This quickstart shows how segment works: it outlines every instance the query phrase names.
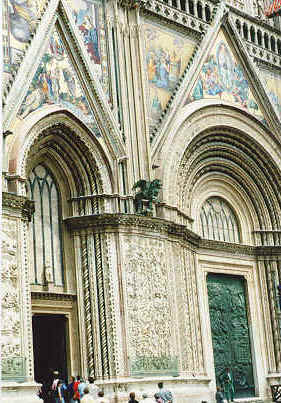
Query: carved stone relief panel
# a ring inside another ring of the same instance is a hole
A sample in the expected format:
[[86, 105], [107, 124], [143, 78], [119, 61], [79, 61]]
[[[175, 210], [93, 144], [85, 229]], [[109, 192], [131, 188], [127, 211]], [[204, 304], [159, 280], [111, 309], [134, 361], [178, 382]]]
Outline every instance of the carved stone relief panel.
[[20, 324], [19, 283], [19, 276], [17, 258], [17, 221], [10, 219], [3, 217], [2, 248], [2, 262], [1, 285], [2, 315], [1, 319], [2, 343], [2, 358], [19, 357], [21, 354], [20, 347], [21, 343]]
[[126, 292], [125, 304], [127, 313], [126, 324], [128, 339], [128, 354], [132, 371], [142, 371], [147, 373], [157, 371], [171, 369], [171, 363], [174, 362], [178, 355], [174, 333], [175, 323], [175, 316], [173, 311], [174, 303], [169, 279], [168, 250], [168, 245], [164, 240], [154, 239], [149, 237], [135, 236], [121, 236], [121, 242]]

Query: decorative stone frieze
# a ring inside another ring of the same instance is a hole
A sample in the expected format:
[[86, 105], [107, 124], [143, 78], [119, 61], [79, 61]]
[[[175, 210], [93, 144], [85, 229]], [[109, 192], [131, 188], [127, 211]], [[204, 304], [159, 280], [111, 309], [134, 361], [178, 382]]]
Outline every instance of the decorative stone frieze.
[[19, 196], [11, 193], [3, 192], [2, 206], [4, 210], [7, 209], [7, 210], [16, 211], [21, 213], [22, 217], [28, 219], [28, 221], [31, 221], [31, 218], [35, 210], [34, 202], [30, 200], [23, 196]]
[[134, 227], [150, 231], [179, 237], [190, 242], [195, 245], [198, 245], [200, 237], [188, 229], [184, 225], [180, 225], [163, 219], [140, 216], [132, 214], [103, 214], [99, 215], [95, 215], [79, 217], [73, 217], [65, 219], [65, 222], [71, 230], [74, 230], [86, 228], [92, 228], [96, 233], [107, 228], [116, 228], [124, 226], [127, 227]]

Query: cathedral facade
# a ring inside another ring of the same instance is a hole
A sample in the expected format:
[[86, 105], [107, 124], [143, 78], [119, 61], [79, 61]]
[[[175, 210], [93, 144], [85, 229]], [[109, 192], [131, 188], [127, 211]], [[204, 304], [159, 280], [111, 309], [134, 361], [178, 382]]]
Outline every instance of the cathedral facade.
[[130, 392], [155, 394], [159, 380], [172, 391], [177, 403], [214, 401], [216, 386], [221, 384], [224, 371], [228, 366], [233, 373], [236, 399], [263, 400], [271, 398], [271, 386], [281, 383], [281, 76], [281, 29], [279, 17], [268, 18], [263, 12], [270, 2], [254, 0], [3, 0], [3, 109], [2, 292], [2, 398], [5, 403], [38, 401], [37, 392], [39, 386], [53, 370], [58, 370], [63, 380], [72, 375], [92, 376], [113, 402], [126, 402]]

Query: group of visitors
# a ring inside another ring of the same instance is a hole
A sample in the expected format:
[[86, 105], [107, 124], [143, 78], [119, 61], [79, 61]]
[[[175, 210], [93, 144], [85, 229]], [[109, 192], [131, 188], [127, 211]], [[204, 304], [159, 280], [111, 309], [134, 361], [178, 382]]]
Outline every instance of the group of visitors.
[[[58, 371], [54, 371], [49, 379], [43, 383], [38, 393], [39, 398], [43, 399], [44, 403], [109, 403], [109, 400], [104, 396], [104, 392], [95, 385], [93, 377], [90, 377], [86, 383], [80, 376], [75, 377], [71, 375], [69, 383], [65, 382], [59, 378], [59, 374]], [[143, 393], [141, 403], [147, 403], [155, 402], [160, 403], [173, 403], [173, 398], [172, 393], [163, 387], [163, 383], [158, 383], [159, 391], [155, 393], [154, 398], [149, 398], [147, 394]], [[135, 393], [131, 392], [129, 396], [129, 403], [139, 403], [136, 399]]]
[[[149, 398], [147, 394], [145, 392], [142, 396], [142, 399], [140, 403], [156, 403], [154, 402], [161, 403], [173, 403], [173, 397], [172, 393], [168, 390], [164, 388], [164, 386], [162, 382], [161, 381], [158, 385], [159, 390], [158, 392], [154, 394], [154, 398]], [[131, 392], [129, 396], [130, 399], [128, 403], [139, 403], [135, 398], [135, 393]]]
[[79, 376], [76, 377], [72, 376], [70, 378], [70, 382], [68, 383], [60, 379], [58, 371], [54, 371], [51, 376], [47, 381], [43, 383], [38, 393], [39, 398], [43, 399], [44, 403], [89, 403], [93, 402], [98, 403], [109, 403], [109, 400], [104, 397], [104, 392], [95, 385], [93, 377], [89, 377], [87, 382]]

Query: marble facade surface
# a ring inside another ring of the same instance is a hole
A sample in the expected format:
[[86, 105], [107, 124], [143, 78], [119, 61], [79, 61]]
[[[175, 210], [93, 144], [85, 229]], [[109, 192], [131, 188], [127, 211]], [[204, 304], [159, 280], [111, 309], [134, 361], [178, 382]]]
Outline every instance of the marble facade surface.
[[[280, 31], [256, 16], [261, 2], [251, 1], [245, 9], [242, 2], [223, 2], [216, 7], [207, 0], [189, 9], [191, 2], [116, 0], [63, 0], [35, 1], [4, 0], [4, 57], [3, 122], [4, 142], [3, 171], [1, 300], [2, 396], [4, 403], [39, 401], [36, 395], [39, 386], [34, 380], [34, 340], [32, 332], [32, 314], [64, 315], [67, 322], [67, 359], [69, 374], [95, 377], [112, 402], [126, 402], [130, 391], [136, 391], [138, 401], [144, 391], [153, 396], [161, 379], [173, 393], [177, 403], [214, 401], [216, 381], [206, 277], [210, 273], [239, 276], [245, 280], [256, 400], [270, 399], [270, 385], [281, 381], [280, 308], [277, 297], [277, 286], [281, 283], [280, 118]], [[51, 174], [58, 191], [61, 232], [63, 279], [56, 284], [46, 280], [46, 268], [42, 262], [42, 281], [34, 281], [34, 236], [32, 220], [46, 216], [28, 196], [29, 179], [39, 166]], [[203, 239], [200, 224], [200, 213], [203, 203], [210, 197], [222, 197], [235, 212], [241, 234], [241, 244]], [[144, 216], [136, 214], [132, 187], [140, 179], [160, 179], [163, 185], [151, 214]]]

